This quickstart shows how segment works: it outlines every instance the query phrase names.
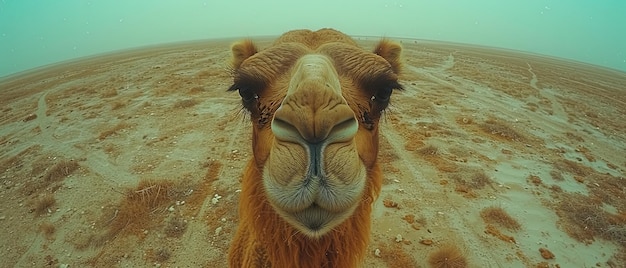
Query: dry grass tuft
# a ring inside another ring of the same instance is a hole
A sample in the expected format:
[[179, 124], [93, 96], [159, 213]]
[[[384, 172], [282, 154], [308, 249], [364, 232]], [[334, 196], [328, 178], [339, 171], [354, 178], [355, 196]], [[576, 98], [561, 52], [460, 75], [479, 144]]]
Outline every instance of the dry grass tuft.
[[147, 258], [155, 262], [161, 263], [165, 262], [171, 258], [172, 254], [169, 249], [165, 248], [160, 248], [160, 249], [148, 251]]
[[79, 164], [75, 161], [70, 160], [68, 161], [62, 161], [53, 166], [46, 174], [44, 177], [46, 181], [50, 182], [54, 181], [58, 181], [68, 176], [73, 173], [73, 172], [79, 168]]
[[184, 233], [186, 230], [187, 226], [187, 222], [181, 218], [177, 217], [173, 217], [175, 218], [170, 219], [167, 224], [165, 228], [165, 232], [166, 236], [171, 237], [181, 237]]
[[551, 178], [556, 181], [564, 181], [564, 179], [562, 173], [556, 170], [552, 170], [550, 173]]
[[593, 173], [594, 173], [593, 169], [582, 164], [572, 161], [565, 159], [561, 159], [563, 160], [557, 161], [554, 164], [555, 169], [560, 171], [563, 172], [567, 172], [573, 175], [582, 176], [580, 177], [585, 177]]
[[178, 109], [182, 109], [192, 107], [199, 103], [198, 102], [198, 101], [194, 99], [187, 99], [183, 100], [180, 100], [175, 103], [174, 102], [173, 108]]
[[529, 175], [529, 177], [527, 179], [528, 182], [534, 184], [536, 186], [538, 186], [542, 184], [543, 182], [540, 177], [539, 177], [535, 175]]
[[395, 243], [391, 245], [385, 244], [380, 245], [379, 249], [386, 249], [381, 252], [380, 256], [385, 263], [386, 263], [388, 267], [404, 267], [409, 268], [416, 267], [420, 267], [415, 259], [401, 247], [399, 243]]
[[123, 101], [117, 100], [119, 101], [116, 101], [112, 103], [111, 104], [111, 110], [116, 110], [122, 108], [123, 108], [126, 106], [126, 102], [124, 101]]
[[[468, 170], [466, 171], [462, 170], [462, 171], [451, 175], [450, 177], [456, 184], [457, 192], [461, 192], [468, 193], [473, 191], [471, 190], [479, 190], [483, 189], [487, 186], [492, 184], [492, 180], [486, 175], [484, 171], [480, 170]], [[471, 173], [471, 175], [465, 177], [465, 174]]]
[[562, 201], [556, 204], [556, 209], [557, 215], [563, 220], [560, 227], [571, 237], [579, 241], [587, 243], [593, 242], [595, 237], [600, 237], [607, 240], [612, 241], [626, 248], [626, 218], [606, 212], [599, 204], [589, 197], [578, 193], [564, 195]]
[[488, 134], [499, 139], [510, 141], [523, 141], [526, 139], [510, 126], [507, 124], [498, 121], [494, 119], [490, 119], [479, 125], [480, 129], [487, 134]]
[[46, 239], [51, 240], [53, 240], [53, 236], [56, 230], [55, 226], [52, 224], [48, 222], [43, 222], [45, 223], [40, 224], [39, 229]]
[[154, 214], [165, 211], [167, 203], [173, 202], [176, 196], [173, 190], [173, 182], [165, 181], [141, 180], [138, 184], [136, 188], [128, 190], [125, 197], [119, 205], [109, 224], [110, 232], [113, 236], [122, 231], [127, 231], [133, 233], [138, 234], [150, 224]]
[[463, 268], [468, 267], [468, 263], [467, 258], [462, 251], [453, 245], [445, 245], [429, 255], [428, 260], [430, 267], [437, 268]]
[[36, 201], [33, 210], [34, 213], [39, 216], [40, 215], [48, 213], [52, 207], [56, 202], [56, 200], [53, 195], [47, 194], [49, 195], [45, 195]]
[[486, 185], [491, 185], [492, 181], [484, 172], [485, 171], [477, 171], [470, 177], [469, 186], [470, 186], [475, 189], [483, 189]]
[[98, 139], [103, 140], [109, 137], [110, 136], [114, 135], [123, 130], [131, 127], [131, 125], [127, 123], [123, 122], [121, 122], [111, 128], [100, 133], [100, 134], [98, 137]]
[[102, 92], [100, 96], [103, 98], [108, 98], [117, 96], [118, 94], [117, 90], [113, 88], [108, 88]]
[[513, 218], [505, 211], [501, 207], [488, 207], [483, 209], [480, 213], [480, 215], [484, 221], [488, 224], [497, 224], [501, 226], [510, 230], [520, 230], [521, 226], [518, 221]]
[[438, 148], [432, 145], [427, 145], [429, 146], [426, 146], [417, 150], [417, 153], [422, 156], [427, 157], [432, 156], [436, 156], [438, 153]]

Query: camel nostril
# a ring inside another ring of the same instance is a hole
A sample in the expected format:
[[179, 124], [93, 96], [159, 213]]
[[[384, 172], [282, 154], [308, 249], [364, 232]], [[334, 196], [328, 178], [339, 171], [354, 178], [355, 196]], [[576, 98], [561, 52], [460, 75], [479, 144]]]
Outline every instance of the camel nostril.
[[302, 139], [301, 135], [296, 127], [287, 121], [276, 117], [271, 121], [271, 129], [275, 136], [277, 138], [281, 140], [296, 142], [300, 141]]
[[353, 138], [356, 134], [358, 130], [358, 124], [356, 119], [353, 116], [333, 126], [329, 133], [327, 138], [328, 142], [340, 142], [347, 141]]

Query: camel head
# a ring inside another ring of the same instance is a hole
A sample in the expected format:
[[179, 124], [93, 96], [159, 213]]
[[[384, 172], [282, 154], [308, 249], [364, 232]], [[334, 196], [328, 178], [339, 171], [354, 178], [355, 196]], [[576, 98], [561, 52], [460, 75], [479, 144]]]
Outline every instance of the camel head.
[[373, 169], [378, 169], [376, 161], [378, 150], [378, 123], [382, 112], [388, 105], [392, 89], [400, 89], [397, 79], [400, 62], [401, 47], [395, 43], [382, 40], [372, 53], [357, 46], [352, 39], [334, 30], [324, 29], [316, 32], [305, 30], [292, 31], [283, 35], [269, 48], [259, 51], [251, 41], [243, 41], [232, 45], [234, 83], [229, 90], [239, 92], [243, 106], [249, 112], [253, 127], [253, 161], [261, 176], [263, 191], [267, 201], [282, 219], [308, 237], [319, 238], [349, 218], [364, 198], [371, 198], [372, 194], [366, 195], [372, 188], [368, 187]]

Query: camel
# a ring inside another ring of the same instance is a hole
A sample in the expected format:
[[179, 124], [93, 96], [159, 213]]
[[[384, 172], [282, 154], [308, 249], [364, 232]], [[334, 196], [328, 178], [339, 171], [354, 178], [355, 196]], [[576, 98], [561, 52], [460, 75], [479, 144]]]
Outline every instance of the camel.
[[286, 32], [269, 47], [260, 52], [252, 41], [246, 40], [231, 45], [233, 78], [234, 82], [228, 91], [239, 91], [243, 108], [249, 113], [252, 124], [252, 155], [243, 173], [241, 194], [239, 204], [239, 224], [229, 251], [230, 267], [354, 267], [362, 265], [366, 253], [370, 230], [370, 216], [373, 204], [381, 190], [382, 174], [377, 160], [378, 148], [378, 123], [382, 113], [388, 105], [393, 89], [402, 89], [397, 77], [401, 67], [401, 45], [382, 39], [372, 53], [360, 48], [353, 39], [334, 29], [322, 29], [317, 31], [299, 30]]

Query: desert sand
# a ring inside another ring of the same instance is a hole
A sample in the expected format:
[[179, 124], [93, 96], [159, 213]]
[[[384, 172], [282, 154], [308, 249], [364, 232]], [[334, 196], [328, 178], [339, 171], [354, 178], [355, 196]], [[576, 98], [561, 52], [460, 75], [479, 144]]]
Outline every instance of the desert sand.
[[[455, 44], [403, 39], [405, 63], [401, 81], [406, 90], [393, 93], [392, 102], [381, 121], [381, 151], [379, 157], [385, 176], [382, 193], [375, 204], [371, 241], [364, 267], [430, 267], [429, 257], [452, 244], [466, 257], [470, 267], [626, 267], [626, 73], [580, 63], [515, 52]], [[250, 124], [236, 92], [225, 92], [232, 81], [227, 63], [231, 39], [158, 46], [121, 52], [49, 66], [0, 79], [0, 199], [0, 259], [4, 267], [225, 267], [228, 248], [236, 226], [241, 173], [250, 155]], [[371, 50], [375, 38], [359, 38], [359, 43]], [[271, 40], [258, 39], [261, 48]]]

